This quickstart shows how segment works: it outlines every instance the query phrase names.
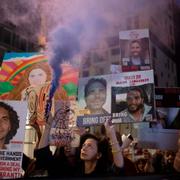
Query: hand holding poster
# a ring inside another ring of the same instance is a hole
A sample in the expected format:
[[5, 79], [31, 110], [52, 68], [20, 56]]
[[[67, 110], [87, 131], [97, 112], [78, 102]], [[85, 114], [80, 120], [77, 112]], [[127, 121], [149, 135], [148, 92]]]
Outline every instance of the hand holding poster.
[[21, 177], [22, 173], [21, 167], [23, 151], [23, 146], [25, 129], [25, 125], [27, 113], [27, 104], [28, 103], [24, 102], [19, 103], [18, 101], [5, 101], [7, 102], [0, 101], [0, 178], [17, 178]]

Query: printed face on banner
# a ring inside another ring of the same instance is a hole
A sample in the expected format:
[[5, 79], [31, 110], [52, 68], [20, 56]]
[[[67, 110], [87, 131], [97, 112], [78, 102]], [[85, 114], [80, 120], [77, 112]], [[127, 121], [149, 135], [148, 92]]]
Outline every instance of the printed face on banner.
[[180, 120], [179, 122], [180, 114], [180, 88], [175, 87], [173, 88], [155, 88], [155, 95], [157, 122], [151, 124], [151, 127], [157, 127], [163, 129], [180, 129]]
[[[22, 150], [24, 138], [24, 134], [25, 124], [27, 116], [27, 102], [11, 101], [0, 101], [0, 130], [1, 128], [0, 135], [0, 149], [21, 150]], [[16, 142], [20, 142], [18, 143], [16, 145]]]
[[140, 30], [135, 30], [121, 31], [119, 34], [120, 41], [121, 55], [121, 68], [122, 72], [139, 71], [144, 70], [148, 70], [152, 69], [151, 62], [150, 62], [149, 43], [149, 33], [148, 29], [138, 29]]
[[109, 84], [108, 84], [110, 76], [92, 76], [94, 77], [87, 78], [83, 78], [79, 80], [78, 97], [78, 103], [79, 113], [78, 119], [82, 118], [82, 122], [80, 119], [78, 122], [80, 127], [83, 123], [83, 125], [94, 124], [98, 124], [100, 119], [103, 121], [105, 118], [110, 117], [110, 95], [108, 92], [110, 88]]
[[85, 114], [96, 115], [100, 114], [101, 115], [108, 114], [109, 112], [110, 107], [108, 103], [109, 103], [109, 98], [107, 93], [109, 88], [108, 83], [108, 76], [93, 76], [95, 77], [88, 78], [84, 78], [79, 80], [79, 90], [78, 94], [80, 114]]
[[21, 177], [21, 167], [23, 152], [23, 147], [25, 132], [25, 126], [27, 115], [27, 102], [11, 101], [0, 101], [0, 163], [1, 167], [0, 172], [0, 178], [17, 178]]
[[129, 87], [112, 87], [112, 113], [113, 121], [116, 122], [126, 123], [127, 122], [144, 122], [144, 121], [148, 122], [153, 121], [153, 102], [154, 98], [152, 97], [153, 91], [153, 84], [147, 84], [145, 85]]
[[[80, 126], [84, 126], [100, 124], [104, 123], [105, 120], [111, 118], [113, 123], [139, 122], [147, 122], [154, 121], [154, 86], [153, 71], [152, 70], [148, 71], [141, 71], [124, 73], [108, 75], [104, 76], [99, 76], [88, 78], [84, 78], [80, 79], [78, 96], [79, 108], [80, 114], [77, 119], [77, 124]], [[108, 110], [109, 113], [103, 115], [103, 103], [98, 102], [104, 102], [103, 100], [105, 92], [102, 84], [98, 86], [96, 79], [106, 79], [106, 95], [106, 100], [110, 106]], [[86, 97], [89, 95], [91, 99], [91, 95], [93, 100], [89, 102], [86, 101], [90, 100]], [[92, 87], [91, 83], [95, 83]], [[96, 105], [101, 105], [101, 110], [100, 107]], [[89, 105], [90, 103], [95, 105]], [[84, 104], [82, 103], [84, 99]], [[91, 92], [92, 94], [88, 93]]]

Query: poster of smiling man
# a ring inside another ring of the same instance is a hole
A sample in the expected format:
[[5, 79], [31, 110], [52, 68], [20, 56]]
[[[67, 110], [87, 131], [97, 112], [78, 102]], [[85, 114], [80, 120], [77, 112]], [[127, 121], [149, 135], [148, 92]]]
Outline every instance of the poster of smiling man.
[[149, 45], [149, 30], [147, 29], [136, 29], [134, 30], [120, 31], [119, 34], [120, 43], [121, 55], [121, 66], [122, 72], [137, 71], [145, 70], [149, 70], [152, 69], [150, 58]]
[[25, 126], [27, 115], [27, 103], [25, 102], [13, 101], [0, 101], [0, 179], [10, 179], [17, 178], [21, 177], [22, 173], [21, 166], [22, 162], [23, 150], [23, 146], [25, 134]]
[[86, 126], [99, 124], [103, 122], [107, 118], [111, 117], [110, 96], [110, 90], [111, 92], [110, 85], [111, 87], [110, 82], [111, 76], [107, 75], [103, 76], [93, 76], [86, 78], [80, 78], [79, 81], [78, 95], [79, 115], [77, 119], [77, 122], [78, 126]]

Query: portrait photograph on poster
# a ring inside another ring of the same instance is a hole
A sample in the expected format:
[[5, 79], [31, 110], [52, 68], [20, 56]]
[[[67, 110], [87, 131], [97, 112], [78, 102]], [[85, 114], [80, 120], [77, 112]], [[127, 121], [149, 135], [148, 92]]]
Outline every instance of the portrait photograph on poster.
[[111, 108], [112, 118], [114, 123], [136, 122], [140, 122], [147, 121], [147, 122], [154, 121], [154, 88], [154, 83], [153, 72], [151, 69], [150, 71], [146, 71], [128, 72], [119, 74], [112, 74], [113, 78], [111, 82], [112, 95]]
[[147, 121], [148, 122], [154, 121], [154, 83], [153, 70], [147, 71], [127, 72], [102, 76], [96, 76], [89, 78], [81, 78], [80, 80], [78, 92], [79, 115], [77, 118], [77, 124], [80, 126], [102, 124], [106, 118], [112, 118], [112, 123], [124, 123], [129, 122], [131, 123]]
[[139, 30], [135, 30], [121, 31], [120, 30], [119, 35], [121, 54], [121, 68], [122, 72], [139, 71], [148, 70], [152, 69], [150, 58], [149, 45], [149, 30], [147, 29], [137, 29]]
[[[154, 107], [153, 96], [153, 84], [146, 84], [146, 85], [130, 87], [112, 87], [112, 117], [116, 119], [113, 120], [117, 122], [117, 118], [119, 121], [123, 123], [128, 122], [135, 122], [150, 121], [154, 121], [153, 118]], [[134, 102], [137, 101], [136, 103]]]
[[110, 97], [110, 93], [108, 92], [111, 92], [110, 86], [111, 76], [107, 75], [103, 76], [93, 76], [89, 78], [80, 78], [79, 80], [78, 97], [78, 101], [79, 115], [77, 118], [77, 122], [78, 126], [86, 126], [99, 124], [103, 123], [106, 118], [110, 118], [111, 116]]
[[23, 154], [23, 149], [25, 133], [25, 127], [27, 115], [27, 102], [13, 101], [0, 101], [0, 162], [1, 166], [0, 171], [0, 179], [3, 178], [17, 178], [21, 177], [22, 173], [21, 167]]

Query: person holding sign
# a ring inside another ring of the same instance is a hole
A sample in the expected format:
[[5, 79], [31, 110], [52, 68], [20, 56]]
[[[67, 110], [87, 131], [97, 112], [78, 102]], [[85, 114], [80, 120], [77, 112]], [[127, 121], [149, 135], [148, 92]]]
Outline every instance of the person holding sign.
[[0, 149], [8, 149], [7, 144], [9, 144], [9, 142], [16, 134], [19, 127], [19, 118], [16, 111], [9, 105], [3, 102], [0, 102]]
[[[143, 90], [139, 87], [132, 87], [127, 93], [126, 102], [127, 100], [127, 109], [124, 110], [119, 113], [122, 114], [124, 118], [124, 122], [136, 122], [147, 121], [151, 120], [151, 115], [149, 116], [148, 115], [151, 111], [152, 110], [152, 106], [150, 106], [144, 103], [144, 94]], [[149, 117], [149, 119], [147, 118]]]
[[85, 109], [87, 109], [89, 112], [89, 114], [108, 114], [108, 113], [103, 107], [106, 101], [106, 90], [107, 84], [106, 80], [102, 78], [100, 79], [91, 78], [85, 86], [85, 90], [84, 90], [86, 106]]
[[[72, 167], [69, 162], [64, 162], [55, 154], [53, 156], [49, 148], [49, 140], [50, 126], [48, 125], [52, 123], [52, 117], [49, 117], [49, 123], [45, 125], [45, 129], [38, 147], [35, 151], [36, 163], [39, 168], [43, 168], [48, 170], [48, 177], [60, 177], [62, 176], [67, 177], [71, 176], [82, 177], [102, 177], [110, 175], [112, 176], [117, 175], [122, 175], [123, 173], [124, 159], [123, 161], [122, 149], [120, 146], [116, 136], [115, 129], [110, 123], [106, 122], [105, 125], [107, 131], [108, 138], [110, 139], [113, 157], [113, 162], [109, 162], [107, 157], [109, 152], [108, 149], [109, 145], [108, 141], [99, 139], [99, 138], [92, 134], [88, 133], [81, 136], [80, 144], [78, 150], [79, 148], [79, 153], [77, 157], [77, 161], [76, 165]], [[64, 174], [64, 169], [69, 169], [69, 172], [66, 174]]]

